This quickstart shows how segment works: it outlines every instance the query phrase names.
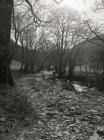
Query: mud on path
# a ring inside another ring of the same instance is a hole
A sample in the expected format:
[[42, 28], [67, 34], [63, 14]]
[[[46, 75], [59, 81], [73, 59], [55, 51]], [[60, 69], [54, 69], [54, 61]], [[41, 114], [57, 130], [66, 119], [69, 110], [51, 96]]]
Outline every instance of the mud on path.
[[47, 77], [43, 77], [41, 73], [38, 74], [31, 74], [18, 80], [16, 90], [22, 94], [28, 97], [29, 102], [31, 102], [33, 107], [37, 114], [39, 118], [35, 123], [30, 126], [20, 129], [19, 133], [16, 137], [15, 135], [15, 140], [98, 140], [98, 137], [99, 138], [103, 139], [104, 127], [104, 93], [100, 93], [99, 91], [90, 89], [87, 89], [87, 91], [83, 91], [79, 93], [74, 93], [74, 91], [67, 90], [63, 89], [62, 84], [62, 82], [58, 80], [53, 80]]

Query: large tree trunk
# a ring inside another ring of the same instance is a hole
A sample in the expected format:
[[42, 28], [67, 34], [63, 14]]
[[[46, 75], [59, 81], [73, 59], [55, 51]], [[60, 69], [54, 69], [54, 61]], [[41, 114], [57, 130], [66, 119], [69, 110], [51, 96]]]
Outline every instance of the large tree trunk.
[[0, 83], [3, 83], [13, 85], [14, 83], [14, 81], [13, 81], [10, 69], [10, 62], [11, 62], [9, 49], [10, 43], [10, 39], [11, 23], [11, 17], [13, 6], [13, 0], [0, 0]]

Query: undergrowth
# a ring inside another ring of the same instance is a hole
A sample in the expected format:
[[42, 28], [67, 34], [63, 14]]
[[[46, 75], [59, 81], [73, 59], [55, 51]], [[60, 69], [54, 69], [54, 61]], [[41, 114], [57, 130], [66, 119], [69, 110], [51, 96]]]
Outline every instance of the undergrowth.
[[18, 125], [22, 127], [28, 127], [33, 124], [34, 124], [34, 120], [36, 122], [38, 120], [38, 116], [36, 112], [32, 106], [32, 105], [29, 101], [26, 95], [23, 94], [18, 92], [15, 87], [13, 88], [11, 88], [7, 85], [0, 85], [0, 133], [8, 133], [14, 130], [15, 130]]

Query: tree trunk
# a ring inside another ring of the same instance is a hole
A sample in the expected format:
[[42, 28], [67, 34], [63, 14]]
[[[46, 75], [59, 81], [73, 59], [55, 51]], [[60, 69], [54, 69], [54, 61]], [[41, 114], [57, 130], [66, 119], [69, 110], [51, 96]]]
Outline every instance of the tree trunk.
[[11, 61], [9, 49], [10, 43], [10, 39], [11, 23], [11, 17], [13, 6], [13, 0], [0, 0], [0, 83], [8, 84], [10, 85], [14, 85], [14, 83], [10, 69], [10, 63]]
[[61, 62], [59, 62], [59, 69], [58, 67], [59, 72], [58, 70], [59, 78], [63, 78], [63, 73], [62, 69], [63, 67], [63, 63]]
[[28, 46], [26, 46], [25, 50], [24, 63], [24, 71], [25, 73], [29, 73], [30, 71], [29, 56], [29, 53]]
[[35, 49], [34, 49], [31, 55], [32, 55], [31, 58], [31, 67], [30, 68], [32, 72], [34, 72], [35, 60], [35, 53], [36, 55]]
[[69, 81], [73, 81], [74, 74], [75, 64], [72, 57], [69, 59], [69, 74], [68, 75], [69, 79], [68, 77]]
[[24, 63], [25, 51], [23, 44], [22, 43], [21, 50], [21, 64], [20, 71], [23, 71], [24, 67]]
[[80, 72], [82, 72], [82, 65], [80, 65]]
[[73, 81], [74, 73], [74, 66], [73, 65], [69, 65], [69, 81]]

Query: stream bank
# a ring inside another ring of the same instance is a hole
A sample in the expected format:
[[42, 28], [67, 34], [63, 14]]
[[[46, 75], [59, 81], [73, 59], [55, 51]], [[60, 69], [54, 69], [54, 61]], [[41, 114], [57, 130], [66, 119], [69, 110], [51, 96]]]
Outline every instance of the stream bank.
[[104, 85], [103, 87], [104, 83], [104, 76], [100, 74], [88, 73], [75, 73], [74, 78], [73, 76], [73, 80], [84, 86], [87, 86], [88, 88], [92, 88], [96, 87], [99, 91], [103, 92], [104, 90]]

